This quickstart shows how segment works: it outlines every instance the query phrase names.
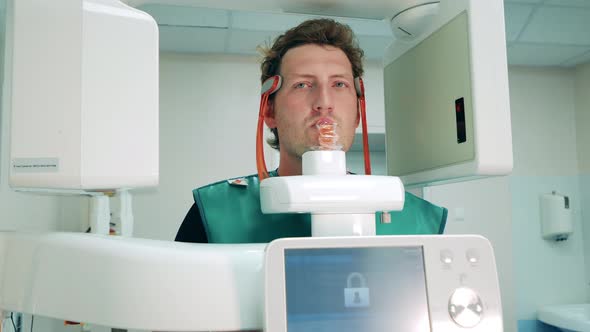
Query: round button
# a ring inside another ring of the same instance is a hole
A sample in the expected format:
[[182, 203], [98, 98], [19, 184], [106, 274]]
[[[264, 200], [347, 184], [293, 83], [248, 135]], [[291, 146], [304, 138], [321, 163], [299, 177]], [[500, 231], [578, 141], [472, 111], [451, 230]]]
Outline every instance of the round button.
[[465, 328], [470, 328], [476, 326], [481, 321], [483, 314], [483, 305], [477, 293], [469, 288], [462, 287], [455, 290], [449, 299], [448, 310], [451, 317], [456, 324]]
[[477, 265], [478, 261], [479, 263], [480, 257], [478, 251], [474, 249], [469, 249], [466, 253], [466, 257], [468, 261], [471, 265]]
[[453, 253], [449, 250], [445, 249], [446, 250], [442, 250], [440, 254], [440, 261], [446, 265], [450, 265], [453, 261], [454, 257]]

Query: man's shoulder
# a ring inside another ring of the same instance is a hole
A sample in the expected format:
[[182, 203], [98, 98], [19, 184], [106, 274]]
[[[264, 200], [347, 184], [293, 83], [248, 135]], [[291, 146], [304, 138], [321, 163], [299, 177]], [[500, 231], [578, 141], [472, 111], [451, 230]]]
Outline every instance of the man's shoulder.
[[199, 187], [195, 188], [194, 191], [198, 191], [210, 188], [219, 187], [225, 187], [232, 188], [230, 187], [241, 188], [246, 188], [250, 186], [258, 183], [258, 174], [251, 174], [251, 175], [236, 177], [226, 179], [215, 182]]
[[404, 210], [406, 210], [406, 208], [410, 209], [414, 209], [421, 210], [427, 208], [440, 209], [444, 209], [444, 208], [430, 202], [420, 197], [415, 195], [410, 192], [406, 191], [405, 193], [405, 197]]
[[211, 183], [204, 186], [193, 189], [192, 193], [195, 202], [202, 211], [206, 206], [209, 211], [213, 208], [224, 210], [229, 206], [242, 206], [255, 203], [259, 200], [259, 194], [258, 175], [252, 175], [237, 177]]

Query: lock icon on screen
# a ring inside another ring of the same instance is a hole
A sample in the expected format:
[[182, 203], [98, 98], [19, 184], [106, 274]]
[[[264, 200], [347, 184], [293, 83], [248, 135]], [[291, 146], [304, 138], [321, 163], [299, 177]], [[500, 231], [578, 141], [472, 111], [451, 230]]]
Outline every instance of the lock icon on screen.
[[[366, 279], [364, 275], [358, 272], [353, 272], [348, 275], [346, 288], [344, 289], [345, 307], [350, 308], [357, 308], [368, 307], [370, 304], [370, 295], [369, 290]], [[359, 287], [354, 286], [355, 282]]]

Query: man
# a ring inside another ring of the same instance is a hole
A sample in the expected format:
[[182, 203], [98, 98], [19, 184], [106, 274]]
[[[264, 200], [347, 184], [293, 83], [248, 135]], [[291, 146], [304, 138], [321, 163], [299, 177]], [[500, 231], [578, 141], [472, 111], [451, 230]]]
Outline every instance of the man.
[[[318, 143], [318, 130], [316, 125], [320, 122], [334, 122], [338, 124], [339, 142], [345, 152], [352, 146], [355, 130], [359, 124], [358, 98], [354, 80], [363, 76], [362, 58], [364, 52], [357, 46], [354, 35], [349, 27], [329, 19], [318, 19], [306, 21], [277, 38], [271, 48], [265, 51], [265, 57], [261, 66], [263, 82], [276, 75], [283, 77], [280, 89], [269, 97], [264, 121], [274, 134], [274, 139], [268, 143], [280, 151], [280, 163], [278, 169], [270, 172], [269, 176], [290, 176], [302, 174], [302, 154]], [[193, 190], [195, 201], [183, 222], [176, 237], [176, 241], [189, 242], [240, 243], [268, 242], [280, 237], [311, 236], [310, 216], [306, 214], [277, 214], [265, 215], [260, 212], [259, 181], [257, 174], [246, 177], [219, 182]], [[377, 234], [423, 234], [442, 233], [446, 220], [446, 209], [435, 206], [407, 193], [404, 211], [391, 213], [392, 223], [377, 225]]]

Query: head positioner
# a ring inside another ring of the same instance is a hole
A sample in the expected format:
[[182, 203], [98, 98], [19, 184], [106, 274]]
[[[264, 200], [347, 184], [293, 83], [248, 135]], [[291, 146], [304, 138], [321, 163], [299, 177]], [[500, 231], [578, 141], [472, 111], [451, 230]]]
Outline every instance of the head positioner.
[[[264, 118], [268, 111], [268, 101], [270, 96], [281, 88], [282, 78], [280, 75], [274, 75], [263, 82], [261, 90], [261, 98], [258, 121], [256, 139], [256, 162], [259, 179], [261, 181], [269, 177], [264, 157], [263, 134], [264, 122]], [[365, 172], [365, 174], [370, 175], [371, 171], [367, 133], [366, 114], [364, 87], [363, 81], [360, 77], [356, 77], [354, 80], [355, 89], [358, 97], [359, 108], [362, 124], [363, 145]]]
[[366, 109], [365, 94], [364, 83], [361, 77], [356, 77], [354, 80], [356, 90], [359, 101], [359, 107], [362, 125], [363, 152], [365, 173], [367, 175], [371, 175], [370, 155], [370, 151], [368, 143], [368, 133], [366, 117]]
[[261, 93], [261, 99], [259, 111], [256, 140], [256, 162], [259, 179], [261, 181], [266, 178], [268, 178], [268, 173], [264, 157], [263, 135], [264, 121], [264, 117], [268, 110], [268, 102], [269, 96], [277, 91], [281, 86], [282, 82], [282, 78], [280, 75], [276, 75], [269, 78], [262, 84]]

